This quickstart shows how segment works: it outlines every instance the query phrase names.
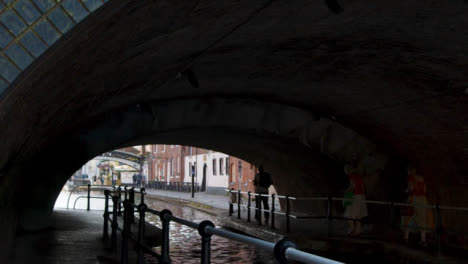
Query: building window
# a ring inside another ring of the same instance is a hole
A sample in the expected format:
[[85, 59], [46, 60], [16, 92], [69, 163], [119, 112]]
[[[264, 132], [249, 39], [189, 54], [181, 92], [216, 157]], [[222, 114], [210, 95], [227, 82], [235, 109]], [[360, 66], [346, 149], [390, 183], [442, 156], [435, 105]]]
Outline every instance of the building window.
[[240, 160], [238, 160], [238, 175], [239, 179], [242, 179], [242, 161]]
[[162, 145], [162, 151], [160, 152], [165, 152], [166, 145]]
[[173, 158], [171, 158], [170, 161], [169, 166], [170, 176], [172, 177], [174, 175], [173, 172]]
[[225, 158], [226, 162], [225, 160], [226, 168], [226, 175], [229, 175], [229, 169], [230, 165], [229, 161], [229, 157], [227, 157]]
[[192, 153], [192, 146], [190, 146], [189, 149], [189, 154], [191, 157]]
[[154, 145], [154, 153], [157, 153], [157, 145]]
[[220, 175], [221, 175], [225, 174], [223, 173], [224, 171], [223, 164], [224, 160], [225, 159], [221, 158], [219, 160], [219, 167]]
[[164, 161], [162, 164], [161, 177], [164, 177], [165, 165]]
[[217, 164], [216, 163], [216, 159], [213, 159], [212, 161], [213, 163], [213, 167], [212, 165], [213, 169], [213, 175], [216, 175], [216, 170]]
[[175, 148], [174, 147], [174, 145], [171, 145], [171, 149]]
[[180, 156], [178, 156], [177, 159], [177, 173], [179, 176], [180, 172]]

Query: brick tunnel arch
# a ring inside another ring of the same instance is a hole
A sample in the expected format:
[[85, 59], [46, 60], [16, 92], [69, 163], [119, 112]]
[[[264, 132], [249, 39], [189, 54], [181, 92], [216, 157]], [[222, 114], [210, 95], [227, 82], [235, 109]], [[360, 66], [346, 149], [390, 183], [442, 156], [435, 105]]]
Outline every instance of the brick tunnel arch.
[[[430, 4], [401, 1], [352, 1], [340, 15], [331, 14], [322, 1], [200, 1], [196, 6], [188, 1], [167, 1], [111, 1], [78, 24], [21, 73], [0, 96], [0, 137], [2, 152], [0, 159], [0, 199], [6, 226], [11, 226], [26, 215], [36, 213], [46, 217], [58, 189], [69, 174], [92, 156], [127, 144], [168, 142], [179, 132], [182, 136], [214, 133], [239, 140], [264, 143], [256, 148], [269, 147], [278, 156], [267, 157], [268, 152], [252, 155], [256, 149], [243, 150], [236, 146], [217, 145], [215, 141], [200, 142], [199, 146], [217, 149], [251, 160], [260, 157], [273, 159], [281, 156], [279, 150], [290, 148], [292, 154], [302, 156], [298, 169], [312, 167], [325, 172], [325, 161], [336, 160], [341, 166], [353, 150], [363, 148], [359, 155], [378, 164], [394, 155], [417, 165], [427, 178], [428, 184], [440, 201], [455, 205], [468, 202], [462, 184], [466, 184], [468, 158], [466, 75], [466, 35], [462, 35], [467, 6], [461, 1], [439, 3], [436, 12]], [[28, 171], [32, 164], [51, 160], [44, 154], [51, 153], [50, 158], [69, 148], [73, 150], [73, 160], [63, 164], [63, 169], [46, 176], [57, 179], [40, 189], [34, 189], [30, 183], [31, 198], [49, 192], [51, 199], [46, 203], [33, 205], [26, 209], [17, 207], [22, 201], [21, 186], [28, 185], [35, 172]], [[183, 113], [198, 120], [204, 112], [203, 126], [176, 127], [173, 120], [185, 120]], [[221, 114], [226, 113], [224, 107], [228, 107], [231, 115], [242, 120], [228, 125]], [[167, 107], [166, 114], [174, 114], [160, 120], [152, 111], [159, 107]], [[259, 121], [259, 113], [269, 113], [264, 120]], [[236, 109], [244, 109], [242, 115], [233, 115]], [[194, 144], [195, 140], [175, 144]], [[384, 179], [393, 179], [395, 175], [387, 175]], [[27, 221], [20, 225], [28, 227]]]
[[[20, 209], [19, 215], [22, 228], [29, 229], [42, 228], [48, 224], [48, 219], [57, 196], [69, 175], [84, 163], [99, 154], [119, 147], [152, 143], [192, 145], [218, 150], [234, 155], [255, 163], [261, 163], [272, 173], [276, 188], [279, 192], [297, 196], [318, 195], [341, 192], [347, 183], [342, 171], [343, 164], [349, 161], [353, 153], [359, 153], [363, 162], [370, 154], [381, 157], [373, 162], [374, 172], [385, 167], [386, 155], [376, 151], [376, 146], [361, 136], [329, 119], [317, 117], [314, 113], [297, 108], [280, 104], [239, 98], [212, 98], [208, 99], [189, 99], [160, 102], [148, 102], [121, 108], [94, 118], [91, 122], [76, 124], [76, 129], [50, 140], [45, 148], [39, 153], [26, 161], [29, 165], [20, 169], [16, 173], [24, 176], [16, 180], [16, 189], [12, 196], [16, 207]], [[385, 183], [377, 178], [369, 177], [369, 181], [375, 188], [374, 198], [385, 199]], [[54, 164], [54, 170], [47, 170], [52, 155]], [[48, 171], [40, 177], [35, 177], [38, 171]], [[25, 181], [29, 182], [28, 186], [22, 185]], [[58, 156], [54, 153], [65, 153]], [[29, 193], [23, 197], [21, 193]]]

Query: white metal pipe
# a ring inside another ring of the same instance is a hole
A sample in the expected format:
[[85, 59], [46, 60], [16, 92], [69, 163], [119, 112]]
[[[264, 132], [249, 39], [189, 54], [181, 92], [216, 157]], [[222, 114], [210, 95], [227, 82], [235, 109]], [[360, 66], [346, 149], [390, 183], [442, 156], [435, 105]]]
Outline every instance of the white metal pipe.
[[322, 257], [312, 254], [301, 251], [294, 248], [287, 248], [285, 254], [287, 259], [290, 260], [298, 261], [309, 264], [344, 264], [341, 262], [339, 262]]

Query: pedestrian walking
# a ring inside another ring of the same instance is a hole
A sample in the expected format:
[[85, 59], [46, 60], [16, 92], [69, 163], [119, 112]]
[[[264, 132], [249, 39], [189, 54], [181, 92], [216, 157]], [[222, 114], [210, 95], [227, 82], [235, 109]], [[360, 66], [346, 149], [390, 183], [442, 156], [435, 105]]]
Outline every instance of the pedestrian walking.
[[265, 224], [267, 224], [269, 220], [269, 213], [268, 196], [260, 196], [263, 195], [268, 195], [268, 192], [269, 188], [272, 184], [272, 179], [270, 174], [264, 171], [263, 165], [259, 165], [258, 172], [255, 176], [254, 180], [255, 192], [261, 195], [257, 196], [256, 197], [256, 206], [255, 217], [257, 220], [259, 216], [260, 218], [259, 209], [262, 202], [263, 204], [263, 210], [267, 210], [264, 213], [265, 220]]
[[101, 186], [103, 186], [104, 181], [104, 177], [102, 175], [100, 176]]
[[346, 196], [352, 201], [347, 201], [344, 217], [348, 219], [349, 228], [347, 234], [352, 236], [356, 236], [360, 235], [361, 231], [361, 220], [368, 215], [365, 193], [365, 187], [362, 178], [358, 173], [356, 167], [349, 165], [345, 165], [345, 172], [348, 176], [350, 183], [348, 189], [344, 192], [352, 195]]
[[133, 187], [136, 188], [137, 181], [137, 177], [135, 173], [134, 173], [132, 177], [133, 183]]

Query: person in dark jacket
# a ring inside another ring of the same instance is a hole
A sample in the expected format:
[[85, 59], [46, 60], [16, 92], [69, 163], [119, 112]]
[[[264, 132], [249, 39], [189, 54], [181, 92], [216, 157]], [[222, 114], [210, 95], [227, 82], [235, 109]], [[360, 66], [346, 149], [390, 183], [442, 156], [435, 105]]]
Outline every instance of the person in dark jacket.
[[[271, 184], [272, 186], [272, 179], [270, 174], [264, 171], [263, 165], [259, 165], [258, 172], [255, 176], [254, 182], [255, 190], [256, 193], [262, 195], [268, 195], [269, 193], [269, 188]], [[265, 210], [269, 210], [268, 200], [268, 196], [256, 196], [256, 211], [255, 216], [256, 220], [259, 216], [258, 214], [258, 210], [260, 207], [261, 203], [263, 203], [263, 208], [261, 209]], [[269, 213], [270, 212], [266, 211], [264, 213], [265, 220], [265, 224], [267, 224], [269, 220]]]

